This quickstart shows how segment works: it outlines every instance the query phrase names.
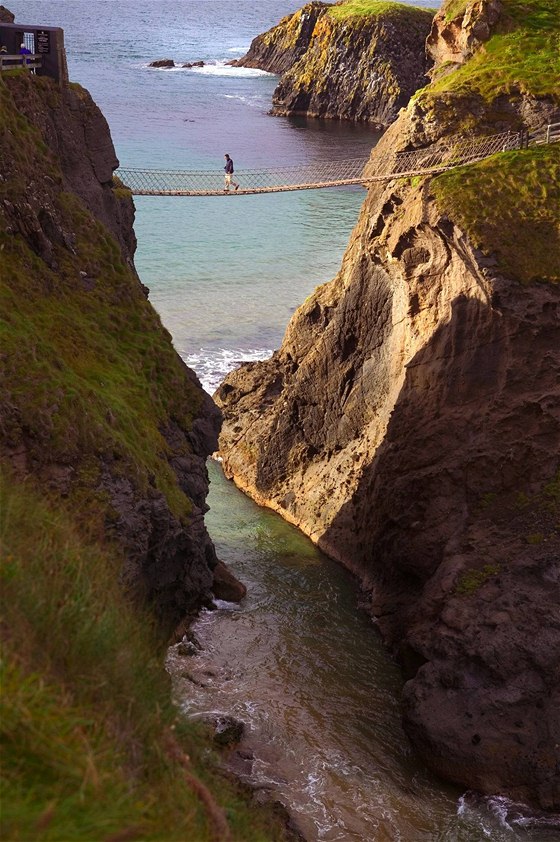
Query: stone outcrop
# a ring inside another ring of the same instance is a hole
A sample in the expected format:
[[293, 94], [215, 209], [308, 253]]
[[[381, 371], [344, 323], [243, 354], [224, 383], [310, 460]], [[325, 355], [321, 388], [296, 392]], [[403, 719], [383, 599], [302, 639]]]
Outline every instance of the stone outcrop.
[[188, 612], [210, 598], [217, 558], [204, 524], [208, 483], [205, 460], [216, 446], [221, 414], [176, 353], [136, 274], [133, 259], [136, 243], [133, 229], [134, 207], [129, 191], [112, 178], [118, 164], [107, 123], [88, 93], [78, 86], [58, 87], [48, 79], [21, 75], [0, 81], [1, 131], [0, 273], [19, 317], [10, 321], [3, 350], [6, 376], [0, 409], [2, 454], [17, 479], [31, 481], [68, 506], [87, 532], [113, 543], [122, 560], [122, 579], [132, 594], [151, 603], [166, 627], [172, 627]]
[[455, 66], [462, 64], [471, 56], [489, 39], [503, 13], [503, 5], [502, 0], [478, 0], [474, 3], [466, 3], [464, 8], [455, 16], [449, 17], [447, 9], [440, 9], [433, 20], [432, 28], [426, 42], [426, 48], [429, 55], [433, 60], [435, 69], [447, 63], [449, 71]]
[[312, 2], [304, 6], [294, 14], [286, 16], [274, 27], [253, 39], [248, 53], [240, 59], [230, 62], [234, 66], [241, 66], [259, 69], [279, 75], [283, 74], [296, 64], [299, 59], [303, 57], [309, 48], [317, 22], [325, 13], [329, 7], [328, 3], [318, 2]]
[[175, 63], [173, 59], [158, 59], [160, 60], [155, 60], [149, 63], [149, 67], [169, 69], [175, 67]]
[[285, 18], [275, 27], [254, 40], [247, 55], [234, 63], [241, 66], [255, 67], [283, 75], [273, 95], [273, 115], [296, 115], [370, 122], [386, 128], [415, 91], [426, 83], [426, 75], [430, 62], [425, 53], [424, 44], [432, 23], [432, 13], [404, 6], [395, 6], [380, 13], [339, 18], [335, 16], [330, 5], [316, 2], [305, 6], [293, 15]]
[[[461, 217], [445, 206], [437, 179], [401, 180], [371, 187], [337, 277], [310, 296], [292, 318], [281, 347], [268, 362], [245, 364], [227, 377], [215, 396], [225, 415], [220, 447], [225, 473], [260, 504], [272, 507], [360, 577], [371, 596], [371, 613], [405, 673], [404, 726], [414, 745], [435, 772], [468, 788], [507, 795], [552, 810], [560, 810], [560, 734], [557, 710], [560, 699], [560, 534], [558, 530], [560, 427], [560, 278], [539, 281], [539, 256], [535, 254], [532, 280], [523, 283], [505, 271], [493, 249], [481, 250], [468, 235]], [[384, 136], [371, 159], [443, 139], [467, 124], [467, 93], [412, 103]], [[527, 96], [509, 97], [504, 122], [510, 126], [536, 125], [546, 120], [555, 99]], [[496, 105], [506, 98], [498, 90], [494, 99], [469, 98], [478, 103], [481, 133], [496, 120]], [[527, 206], [514, 219], [519, 238], [532, 239]], [[534, 186], [548, 183], [551, 175], [541, 168]], [[489, 197], [488, 226], [494, 217]]]

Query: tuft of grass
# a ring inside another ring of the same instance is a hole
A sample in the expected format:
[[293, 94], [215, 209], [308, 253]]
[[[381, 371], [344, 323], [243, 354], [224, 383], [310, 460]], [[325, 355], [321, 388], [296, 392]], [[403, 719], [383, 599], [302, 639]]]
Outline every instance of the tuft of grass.
[[464, 572], [461, 576], [455, 588], [456, 595], [470, 595], [474, 593], [487, 581], [493, 576], [497, 575], [500, 570], [500, 565], [496, 564], [486, 564], [482, 569], [471, 569]]
[[466, 9], [469, 0], [448, 0], [444, 4], [443, 8], [446, 22], [450, 22], [463, 15]]
[[558, 208], [560, 204], [560, 146], [552, 145], [498, 154], [476, 164], [456, 168], [433, 179], [432, 189], [440, 208], [466, 232], [473, 246], [486, 254], [495, 254], [500, 270], [509, 277], [522, 283], [543, 282], [560, 283], [558, 256], [560, 252], [560, 228], [558, 224]]
[[388, 0], [345, 0], [347, 1], [333, 6], [328, 11], [328, 15], [337, 20], [344, 20], [355, 17], [367, 17], [381, 16], [410, 18], [415, 16], [426, 19], [434, 16], [435, 12], [434, 10], [412, 6], [403, 3], [391, 2]]
[[[451, 93], [461, 96], [479, 95], [487, 102], [502, 94], [513, 96], [524, 94], [540, 97], [547, 96], [560, 103], [560, 20], [557, 0], [504, 0], [504, 11], [495, 33], [466, 63], [452, 72], [436, 80], [417, 96], [426, 106], [430, 99], [436, 99], [444, 93]], [[446, 8], [447, 14], [458, 13], [463, 4], [461, 0]]]

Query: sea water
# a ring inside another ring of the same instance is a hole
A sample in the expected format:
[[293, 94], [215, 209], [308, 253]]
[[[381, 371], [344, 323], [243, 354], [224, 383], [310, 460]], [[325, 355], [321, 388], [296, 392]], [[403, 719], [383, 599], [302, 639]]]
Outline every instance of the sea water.
[[[415, 757], [401, 729], [398, 704], [403, 679], [382, 646], [367, 614], [357, 610], [357, 586], [340, 567], [320, 554], [306, 538], [274, 514], [258, 508], [226, 481], [215, 463], [210, 465], [211, 485], [207, 523], [219, 554], [248, 585], [248, 596], [241, 606], [222, 604], [216, 612], [203, 613], [195, 629], [204, 649], [186, 663], [172, 650], [169, 663], [175, 676], [179, 703], [187, 715], [230, 714], [244, 721], [245, 778], [286, 805], [309, 840], [385, 842], [476, 842], [483, 839], [539, 842], [559, 838], [555, 830], [527, 831], [524, 813], [504, 799], [479, 799], [436, 781]], [[122, 167], [222, 170], [224, 152], [230, 153], [238, 170], [367, 156], [378, 137], [371, 128], [315, 120], [275, 118], [268, 114], [277, 77], [257, 70], [230, 67], [227, 62], [246, 53], [252, 39], [302, 4], [295, 0], [7, 0], [18, 22], [64, 27], [70, 78], [88, 88], [108, 120]], [[242, 360], [264, 358], [277, 348], [293, 311], [316, 286], [334, 277], [364, 197], [361, 187], [269, 195], [208, 198], [137, 198], [135, 228], [138, 239], [136, 267], [180, 354], [197, 372], [210, 393], [228, 370]], [[203, 60], [203, 68], [160, 70], [147, 67], [152, 60], [171, 57], [177, 64]], [[416, 0], [416, 5], [436, 6], [438, 1]]]

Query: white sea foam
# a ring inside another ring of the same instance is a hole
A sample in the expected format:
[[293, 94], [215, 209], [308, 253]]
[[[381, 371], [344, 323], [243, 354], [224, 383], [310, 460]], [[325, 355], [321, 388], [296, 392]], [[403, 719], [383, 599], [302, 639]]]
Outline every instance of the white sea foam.
[[505, 832], [504, 839], [509, 838], [515, 839], [519, 838], [515, 830], [521, 829], [525, 831], [541, 829], [548, 831], [553, 830], [560, 830], [560, 816], [556, 814], [546, 814], [533, 810], [527, 805], [513, 801], [503, 796], [483, 796], [477, 793], [468, 791], [459, 798], [457, 808], [457, 815], [462, 818], [475, 823], [487, 838], [495, 839], [501, 831]]
[[220, 60], [206, 62], [203, 67], [184, 67], [181, 65], [189, 63], [185, 60], [181, 60], [177, 62], [174, 67], [153, 67], [148, 64], [141, 65], [142, 69], [159, 72], [170, 73], [176, 73], [178, 72], [205, 75], [235, 77], [263, 77], [275, 75], [262, 70], [252, 68], [238, 67], [229, 65], [226, 61]]
[[258, 96], [251, 96], [249, 97], [241, 95], [233, 94], [224, 94], [224, 99], [236, 100], [252, 108], [257, 108], [262, 109], [267, 107], [267, 101], [264, 97]]
[[213, 350], [202, 348], [197, 352], [181, 354], [187, 365], [194, 369], [204, 388], [208, 393], [212, 394], [227, 374], [244, 362], [253, 362], [269, 358], [273, 350], [262, 348], [250, 349], [246, 348]]
[[232, 66], [223, 61], [216, 61], [218, 62], [208, 63], [203, 66], [190, 69], [189, 72], [205, 75], [211, 75], [235, 77], [249, 77], [268, 76], [275, 75], [262, 70], [251, 68]]

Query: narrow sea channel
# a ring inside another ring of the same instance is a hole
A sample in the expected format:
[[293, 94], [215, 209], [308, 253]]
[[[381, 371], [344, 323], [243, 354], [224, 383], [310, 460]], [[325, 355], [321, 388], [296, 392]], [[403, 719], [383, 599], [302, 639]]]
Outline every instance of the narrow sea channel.
[[218, 602], [216, 611], [204, 611], [193, 628], [202, 650], [188, 657], [171, 648], [168, 662], [180, 708], [189, 716], [209, 718], [228, 716], [245, 724], [245, 736], [230, 757], [239, 776], [259, 789], [260, 796], [282, 801], [309, 842], [477, 842], [490, 839], [499, 842], [551, 842], [556, 837], [546, 830], [527, 832], [511, 818], [511, 804], [503, 799], [478, 799], [432, 778], [415, 756], [400, 726], [399, 698], [402, 685], [401, 673], [386, 651], [368, 614], [357, 607], [361, 598], [357, 584], [338, 564], [323, 555], [307, 538], [273, 512], [258, 507], [225, 478], [218, 463], [211, 461], [208, 527], [219, 555], [248, 587], [248, 594], [240, 605]]

